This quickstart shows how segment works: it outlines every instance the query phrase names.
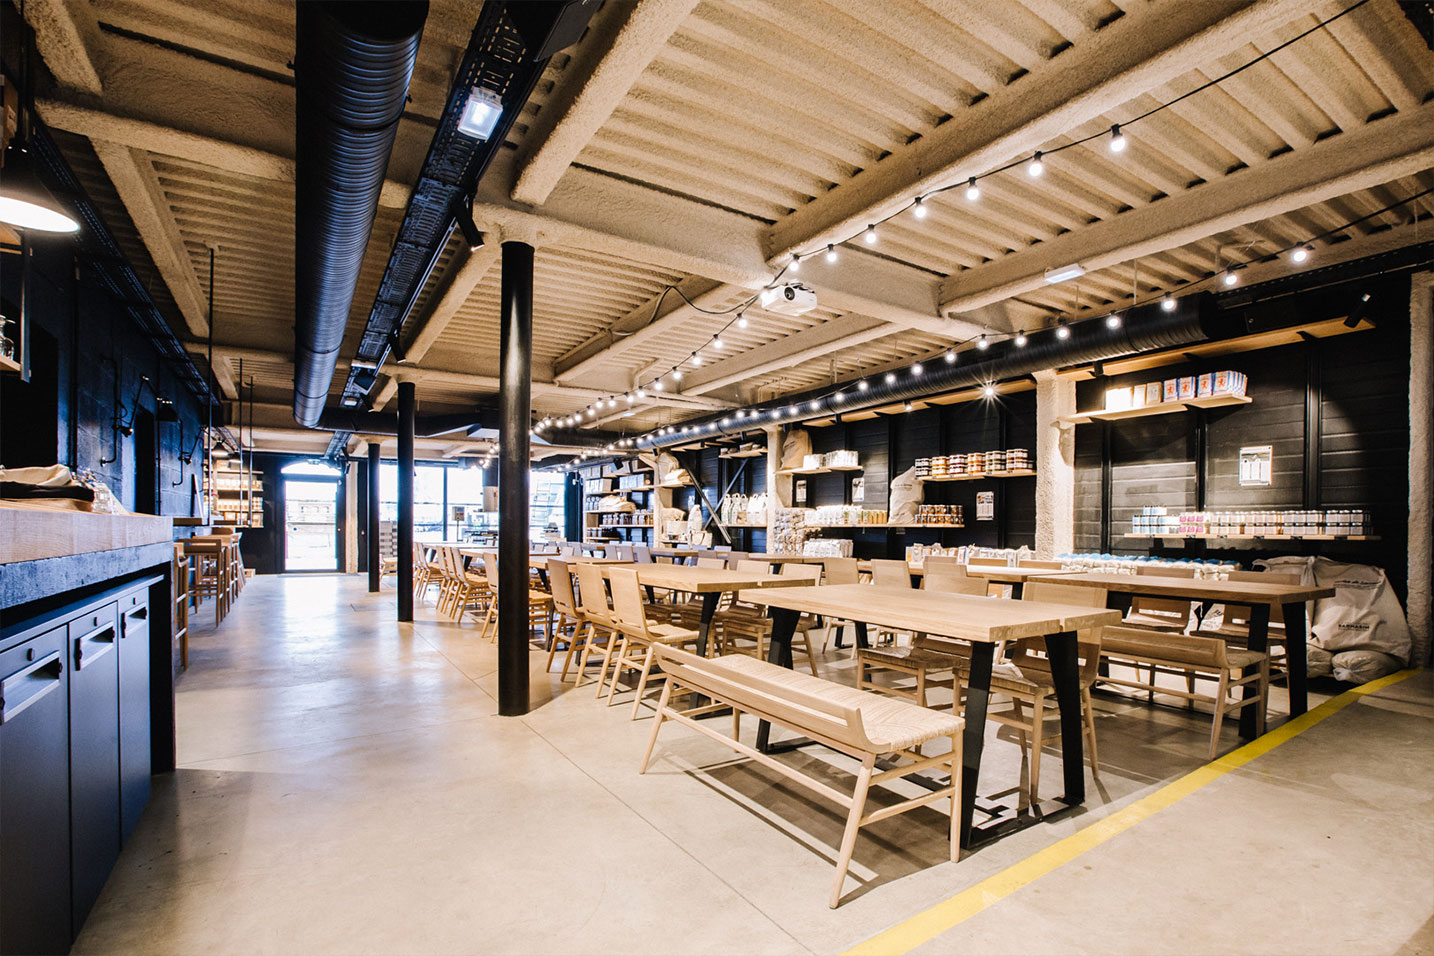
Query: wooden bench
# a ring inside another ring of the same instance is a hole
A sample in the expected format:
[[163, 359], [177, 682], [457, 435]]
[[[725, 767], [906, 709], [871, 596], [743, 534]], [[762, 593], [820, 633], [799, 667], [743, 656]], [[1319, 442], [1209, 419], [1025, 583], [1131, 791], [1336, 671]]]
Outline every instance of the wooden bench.
[[[655, 646], [656, 661], [668, 675], [640, 771], [645, 773], [663, 721], [676, 720], [789, 778], [849, 810], [829, 903], [833, 909], [839, 904], [859, 827], [944, 799], [951, 799], [949, 833], [951, 861], [959, 859], [962, 719], [797, 672], [753, 658], [735, 655], [710, 660], [673, 647]], [[852, 792], [848, 795], [739, 741], [741, 713], [747, 713], [805, 736], [861, 762]], [[948, 773], [947, 786], [865, 813], [869, 787], [932, 769]], [[734, 713], [733, 734], [731, 740], [706, 723], [693, 719], [696, 715], [730, 707]], [[670, 706], [673, 689], [688, 689], [711, 699], [716, 703], [682, 712]], [[942, 737], [950, 739], [951, 751], [929, 757], [919, 751], [924, 743]], [[877, 758], [890, 753], [905, 763], [875, 772]]]
[[[1256, 734], [1264, 734], [1270, 662], [1268, 653], [1229, 648], [1223, 639], [1156, 631], [1142, 628], [1117, 626], [1103, 628], [1100, 650], [1107, 663], [1128, 665], [1135, 669], [1137, 677], [1141, 676], [1140, 666], [1150, 667], [1150, 682], [1102, 676], [1100, 682], [1179, 697], [1192, 702], [1211, 703], [1214, 709], [1209, 759], [1215, 759], [1224, 716], [1252, 704], [1256, 709]], [[1159, 674], [1187, 678], [1187, 690], [1155, 685]], [[1215, 695], [1204, 695], [1194, 692], [1195, 678], [1217, 680]], [[1258, 692], [1254, 697], [1229, 699], [1229, 692], [1252, 682], [1257, 684]], [[1241, 672], [1242, 676], [1232, 679], [1232, 671]], [[1255, 673], [1243, 673], [1253, 666]]]

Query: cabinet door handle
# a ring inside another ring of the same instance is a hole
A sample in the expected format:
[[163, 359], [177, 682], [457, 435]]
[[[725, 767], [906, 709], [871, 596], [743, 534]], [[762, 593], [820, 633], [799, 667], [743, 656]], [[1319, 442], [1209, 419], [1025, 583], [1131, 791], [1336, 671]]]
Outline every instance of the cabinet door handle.
[[123, 612], [121, 626], [121, 637], [127, 637], [129, 621], [132, 619], [147, 620], [148, 612], [148, 607], [145, 605], [129, 609]]
[[54, 651], [34, 662], [0, 682], [0, 724], [10, 721], [30, 706], [61, 687], [61, 675], [63, 671], [60, 651]]
[[92, 663], [115, 649], [116, 633], [115, 625], [111, 623], [75, 640], [74, 655], [75, 659], [74, 666], [77, 671], [82, 669], [88, 663]]

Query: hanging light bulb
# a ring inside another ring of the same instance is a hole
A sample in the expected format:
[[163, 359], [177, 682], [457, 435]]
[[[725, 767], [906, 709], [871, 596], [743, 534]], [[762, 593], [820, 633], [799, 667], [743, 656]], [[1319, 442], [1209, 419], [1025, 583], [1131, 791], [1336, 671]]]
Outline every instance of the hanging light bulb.
[[976, 177], [972, 176], [968, 181], [967, 187], [965, 191], [965, 196], [968, 201], [977, 201], [980, 197], [980, 190], [977, 184]]
[[662, 392], [665, 387], [662, 381], [660, 379], [654, 381], [651, 386], [654, 392]]
[[992, 384], [986, 384], [983, 389], [983, 395], [987, 398], [992, 398], [996, 396], [996, 387]]
[[857, 389], [862, 392], [865, 392], [869, 390], [869, 383], [864, 378], [857, 383]]
[[694, 367], [700, 367], [703, 361], [699, 352], [695, 351], [691, 355], [690, 359]]
[[1060, 340], [1065, 340], [1069, 338], [1071, 333], [1070, 328], [1065, 319], [1062, 318], [1058, 320], [1055, 332], [1056, 337]]
[[979, 337], [976, 343], [977, 348], [983, 351], [988, 349], [990, 344], [989, 340], [986, 334], [983, 332]]
[[723, 340], [720, 338], [720, 334], [714, 334], [712, 342], [713, 349], [720, 350], [724, 348]]
[[626, 403], [630, 405], [634, 403], [635, 397], [633, 393], [628, 392], [625, 397]]
[[924, 366], [918, 362], [912, 365], [911, 370], [912, 377], [920, 377], [924, 371]]
[[737, 317], [737, 327], [740, 329], [746, 329], [749, 324], [748, 320], [743, 313], [739, 313]]
[[1166, 312], [1175, 311], [1176, 303], [1172, 296], [1168, 293], [1162, 297], [1161, 304], [1161, 309]]
[[721, 421], [722, 426], [725, 427], [729, 426], [731, 422], [731, 417], [726, 415]]
[[875, 244], [877, 240], [876, 226], [872, 224], [867, 227], [864, 233], [864, 238], [867, 244]]
[[683, 376], [683, 371], [679, 368], [673, 369], [671, 374], [674, 381], [681, 381]]
[[774, 420], [780, 419], [781, 415], [781, 409], [771, 409], [770, 417]]
[[827, 249], [825, 256], [826, 263], [835, 263], [838, 259], [838, 254], [834, 245], [829, 243]]
[[596, 411], [590, 407], [587, 411], [587, 415], [589, 419], [594, 419], [596, 416]]
[[794, 253], [788, 270], [796, 274], [800, 269], [801, 259], [800, 255]]
[[1108, 329], [1114, 329], [1119, 328], [1122, 322], [1121, 314], [1117, 313], [1112, 313], [1106, 317], [1105, 324]]
[[1228, 287], [1233, 286], [1237, 283], [1238, 280], [1235, 271], [1232, 269], [1227, 269], [1223, 276], [1223, 284]]
[[1296, 263], [1303, 263], [1308, 259], [1313, 250], [1310, 245], [1305, 245], [1299, 247], [1292, 251], [1291, 256], [1292, 261]]
[[894, 372], [887, 372], [884, 377], [885, 384], [891, 385], [895, 383], [897, 379], [897, 377]]
[[1039, 177], [1043, 174], [1044, 170], [1041, 151], [1036, 151], [1032, 159], [1027, 167], [1028, 174], [1032, 177]]
[[1114, 153], [1121, 153], [1126, 149], [1127, 141], [1118, 124], [1112, 126], [1112, 135], [1109, 144], [1110, 151]]
[[1018, 331], [1014, 339], [1014, 344], [1018, 347], [1024, 347], [1027, 345], [1028, 339], [1023, 330], [1018, 330]]
[[636, 390], [636, 398], [640, 400], [646, 398], [647, 394], [644, 388], [640, 387]]
[[954, 364], [957, 360], [957, 354], [954, 348], [948, 348], [945, 354], [945, 360], [947, 364]]
[[844, 392], [839, 391], [832, 396], [832, 401], [837, 404], [843, 403], [845, 399]]
[[904, 404], [904, 411], [909, 412], [914, 411], [914, 406], [912, 402], [908, 401]]
[[924, 201], [924, 197], [918, 195], [914, 201], [913, 212], [914, 216], [919, 219], [925, 219], [928, 211]]

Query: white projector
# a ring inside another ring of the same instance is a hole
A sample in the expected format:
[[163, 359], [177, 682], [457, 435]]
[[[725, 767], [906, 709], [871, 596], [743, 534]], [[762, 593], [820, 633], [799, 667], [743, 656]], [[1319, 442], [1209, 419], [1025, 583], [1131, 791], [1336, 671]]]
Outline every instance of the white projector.
[[798, 283], [792, 282], [773, 288], [763, 290], [760, 296], [760, 306], [763, 310], [775, 313], [791, 315], [801, 315], [817, 307], [817, 297], [815, 291]]

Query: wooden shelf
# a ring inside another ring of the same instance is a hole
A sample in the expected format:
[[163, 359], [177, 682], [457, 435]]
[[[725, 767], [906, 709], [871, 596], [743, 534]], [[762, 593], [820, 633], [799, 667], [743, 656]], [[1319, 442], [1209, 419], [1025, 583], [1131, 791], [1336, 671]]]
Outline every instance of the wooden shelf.
[[655, 486], [651, 484], [642, 485], [628, 488], [621, 488], [615, 489], [612, 493], [643, 492], [654, 490]]
[[918, 477], [918, 480], [926, 482], [942, 482], [972, 480], [979, 480], [993, 478], [1011, 478], [1036, 476], [1036, 471], [1032, 469], [1019, 469], [1001, 472], [995, 472], [969, 473], [958, 475]]
[[1378, 541], [1381, 537], [1373, 535], [1332, 535], [1328, 534], [1298, 535], [1280, 534], [1258, 535], [1246, 534], [1232, 535], [1161, 533], [1146, 534], [1142, 533], [1123, 533], [1122, 538], [1149, 539], [1223, 540], [1302, 540], [1325, 541]]
[[595, 526], [599, 529], [618, 528], [652, 528], [655, 526], [650, 523], [610, 523], [606, 524], [602, 524]]
[[834, 472], [855, 472], [864, 470], [864, 466], [858, 465], [852, 466], [832, 466], [824, 470]]
[[778, 471], [778, 475], [807, 475], [826, 474], [832, 472], [833, 469], [824, 468], [808, 469], [783, 469]]
[[0, 371], [10, 371], [19, 373], [23, 371], [22, 365], [13, 359], [0, 357]]
[[719, 458], [724, 459], [743, 459], [763, 456], [767, 453], [765, 449], [753, 449], [755, 450], [725, 452], [719, 453]]
[[1253, 400], [1250, 396], [1222, 395], [1199, 398], [1193, 398], [1121, 410], [1105, 411], [1093, 411], [1070, 416], [1065, 416], [1060, 420], [1077, 424], [1085, 424], [1097, 421], [1114, 421], [1178, 413], [1198, 408], [1212, 408], [1248, 404]]
[[925, 528], [965, 528], [965, 524], [947, 524], [887, 523], [875, 524], [869, 523], [867, 524], [835, 525], [808, 525], [808, 527], [823, 531], [834, 530], [842, 531], [851, 530], [867, 530]]

